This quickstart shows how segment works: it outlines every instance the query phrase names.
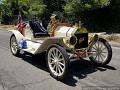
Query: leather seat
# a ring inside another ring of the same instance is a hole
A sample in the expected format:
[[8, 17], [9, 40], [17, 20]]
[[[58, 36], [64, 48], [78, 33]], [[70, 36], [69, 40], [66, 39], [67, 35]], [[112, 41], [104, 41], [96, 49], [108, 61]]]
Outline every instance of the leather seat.
[[42, 22], [42, 26], [46, 31], [49, 23], [49, 21], [47, 21], [43, 20]]
[[[33, 31], [34, 38], [35, 37], [44, 36], [48, 36], [47, 25], [48, 24], [46, 24], [41, 21], [29, 21], [29, 24], [31, 28]], [[43, 23], [44, 25], [45, 27], [43, 27]], [[47, 26], [45, 26], [45, 25], [46, 25]]]

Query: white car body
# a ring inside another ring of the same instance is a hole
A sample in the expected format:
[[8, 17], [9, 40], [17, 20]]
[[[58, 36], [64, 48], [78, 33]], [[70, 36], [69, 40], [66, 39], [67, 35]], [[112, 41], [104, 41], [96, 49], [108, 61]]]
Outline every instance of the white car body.
[[10, 30], [15, 36], [17, 40], [18, 45], [20, 44], [18, 43], [22, 40], [26, 40], [27, 44], [27, 49], [21, 49], [24, 51], [28, 52], [32, 54], [38, 54], [42, 52], [47, 50], [51, 44], [58, 44], [63, 46], [64, 48], [69, 49], [71, 49], [65, 44], [64, 39], [67, 37], [68, 38], [72, 36], [73, 36], [77, 29], [72, 27], [67, 27], [63, 26], [65, 27], [58, 26], [60, 27], [56, 28], [55, 32], [54, 37], [47, 37], [35, 38], [33, 37], [33, 33], [29, 26], [30, 25], [27, 25], [25, 31], [25, 35], [23, 36], [19, 31], [15, 30]]

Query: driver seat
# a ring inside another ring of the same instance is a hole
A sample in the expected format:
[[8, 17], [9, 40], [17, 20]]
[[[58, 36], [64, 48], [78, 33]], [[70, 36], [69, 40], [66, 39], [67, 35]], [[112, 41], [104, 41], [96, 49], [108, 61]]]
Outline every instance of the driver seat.
[[29, 21], [29, 24], [32, 30], [33, 30], [33, 34], [35, 38], [42, 36], [49, 36], [48, 33], [47, 28], [46, 27], [48, 26], [44, 27], [45, 26], [45, 23], [43, 27], [43, 25], [42, 21]]

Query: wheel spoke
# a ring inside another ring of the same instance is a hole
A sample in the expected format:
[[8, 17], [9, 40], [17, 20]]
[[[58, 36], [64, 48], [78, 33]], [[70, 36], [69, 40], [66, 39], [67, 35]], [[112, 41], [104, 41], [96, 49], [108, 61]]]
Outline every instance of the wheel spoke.
[[61, 72], [59, 65], [57, 66], [58, 70], [59, 75]]
[[100, 61], [100, 58], [98, 54], [98, 61]]
[[62, 55], [61, 54], [61, 53], [59, 53], [58, 58], [59, 60]]
[[100, 45], [100, 49], [101, 49], [103, 45], [101, 43]]
[[53, 67], [53, 71], [55, 69], [56, 65], [54, 63]]
[[107, 57], [105, 55], [101, 53], [102, 56], [105, 57]]
[[54, 57], [55, 55], [55, 49], [52, 51], [53, 55]]
[[102, 59], [102, 63], [104, 60], [102, 56], [101, 54], [100, 57]]
[[51, 56], [54, 58], [53, 52], [52, 54], [51, 52]]
[[96, 49], [97, 47], [97, 45], [95, 44]]
[[63, 66], [64, 66], [64, 64], [60, 62], [58, 63]]
[[58, 64], [61, 70], [62, 72], [63, 70], [63, 69], [61, 65], [59, 64]]
[[51, 64], [51, 65], [56, 63], [53, 61], [49, 63]]
[[55, 63], [56, 68], [55, 69], [56, 74], [57, 72], [57, 65]]
[[107, 51], [105, 52], [102, 51], [101, 53], [107, 53]]
[[106, 49], [106, 47], [100, 49], [102, 50], [102, 51]]
[[58, 62], [64, 61], [64, 59], [59, 59]]
[[94, 56], [94, 60], [96, 60], [97, 56], [98, 55]]
[[93, 48], [91, 49], [97, 50], [93, 45]]
[[54, 58], [51, 57], [50, 60], [54, 61]]
[[91, 51], [94, 52], [98, 52], [96, 51]]

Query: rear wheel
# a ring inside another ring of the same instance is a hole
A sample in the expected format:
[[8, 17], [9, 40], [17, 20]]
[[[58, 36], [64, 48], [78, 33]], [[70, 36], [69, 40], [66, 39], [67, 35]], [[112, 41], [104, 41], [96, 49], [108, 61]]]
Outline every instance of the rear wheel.
[[62, 47], [58, 45], [53, 45], [48, 49], [47, 54], [47, 60], [46, 58], [47, 62], [46, 60], [48, 68], [50, 72], [53, 77], [59, 80], [63, 80], [66, 76], [69, 70], [69, 60], [66, 50]]
[[19, 49], [17, 41], [15, 36], [13, 34], [10, 39], [10, 49], [13, 55], [18, 56], [20, 52], [20, 49]]
[[112, 49], [110, 45], [105, 39], [99, 38], [99, 39], [94, 45], [90, 47], [89, 52], [92, 52], [96, 55], [94, 55], [90, 57], [89, 57], [92, 62], [99, 65], [104, 65], [108, 64], [111, 60], [112, 56]]

